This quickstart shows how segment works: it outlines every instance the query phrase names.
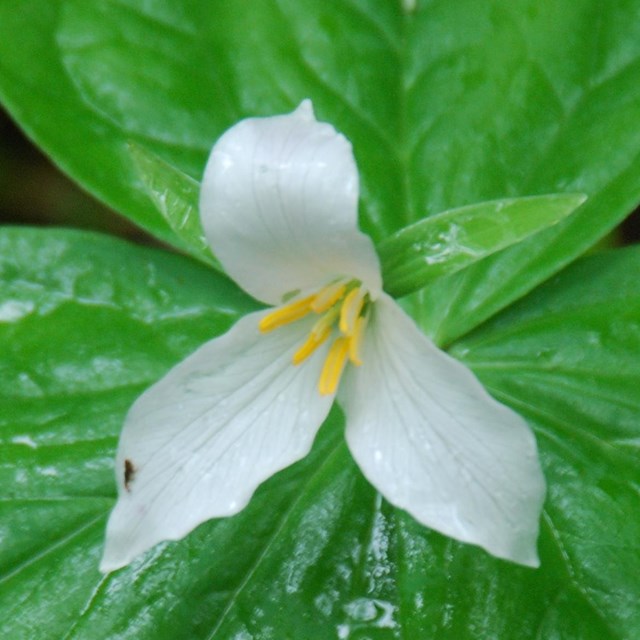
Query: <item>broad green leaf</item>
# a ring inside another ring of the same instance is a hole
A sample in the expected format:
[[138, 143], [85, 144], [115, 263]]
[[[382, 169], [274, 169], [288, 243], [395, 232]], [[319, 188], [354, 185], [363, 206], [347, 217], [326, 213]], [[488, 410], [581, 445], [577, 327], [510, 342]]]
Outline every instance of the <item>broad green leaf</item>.
[[[268, 640], [287, 638], [430, 638], [469, 640], [475, 638], [633, 640], [638, 634], [638, 472], [633, 462], [638, 447], [638, 396], [631, 393], [638, 378], [640, 290], [634, 277], [640, 267], [640, 251], [633, 250], [586, 260], [458, 344], [453, 351], [477, 370], [492, 392], [519, 409], [536, 425], [549, 488], [540, 546], [542, 565], [538, 571], [519, 567], [433, 533], [379, 499], [354, 465], [344, 444], [342, 417], [336, 409], [322, 429], [310, 456], [264, 483], [246, 510], [234, 517], [206, 522], [181, 542], [162, 544], [124, 570], [105, 577], [97, 572], [107, 514], [114, 501], [113, 456], [121, 421], [132, 400], [168, 368], [254, 306], [229, 281], [190, 261], [87, 233], [11, 229], [0, 232], [0, 390], [0, 528], [0, 636], [18, 640], [121, 638], [134, 640], [258, 638]], [[561, 394], [560, 386], [569, 384], [572, 395]], [[540, 343], [551, 349], [540, 357]]]
[[397, 298], [422, 288], [441, 276], [454, 273], [502, 249], [519, 242], [532, 235], [559, 222], [584, 203], [586, 197], [579, 194], [553, 194], [549, 195], [499, 200], [470, 205], [435, 215], [402, 229], [380, 243], [377, 247], [381, 262], [386, 291]]
[[[544, 522], [551, 557], [566, 578], [566, 591], [559, 590], [559, 597], [573, 599], [585, 616], [584, 625], [593, 624], [593, 637], [633, 638], [640, 635], [640, 580], [640, 467], [637, 462], [640, 451], [640, 358], [640, 249], [635, 248], [604, 253], [581, 261], [456, 345], [452, 352], [469, 365], [497, 398], [518, 410], [536, 427], [549, 489]], [[551, 618], [541, 637], [552, 637], [551, 628], [561, 620]], [[569, 633], [563, 637], [583, 637]]]
[[149, 196], [175, 234], [175, 242], [191, 255], [205, 263], [222, 270], [219, 264], [212, 254], [203, 232], [199, 217], [199, 198], [200, 184], [196, 181], [138, 145], [131, 143], [129, 147], [130, 154], [142, 181], [146, 187]]
[[113, 454], [124, 415], [133, 400], [174, 363], [209, 338], [226, 330], [238, 316], [254, 309], [254, 304], [229, 281], [184, 259], [86, 233], [4, 229], [0, 235], [0, 474], [0, 612], [0, 637], [15, 639], [63, 638], [72, 629], [101, 578], [97, 568], [106, 517], [114, 502]]
[[416, 308], [424, 328], [446, 344], [533, 288], [606, 234], [640, 199], [640, 1], [560, 0], [418, 0], [413, 11], [405, 13], [399, 0], [260, 0], [252, 3], [191, 0], [180, 3], [134, 0], [23, 0], [0, 5], [0, 93], [6, 106], [30, 135], [69, 173], [96, 195], [164, 240], [176, 241], [161, 214], [151, 205], [127, 155], [127, 140], [143, 146], [189, 176], [200, 177], [210, 147], [224, 130], [243, 117], [287, 112], [305, 98], [313, 99], [319, 118], [331, 122], [352, 141], [361, 174], [361, 222], [377, 243], [398, 229], [432, 214], [480, 201], [559, 192], [586, 192], [590, 201], [565, 223], [446, 279], [418, 297]]

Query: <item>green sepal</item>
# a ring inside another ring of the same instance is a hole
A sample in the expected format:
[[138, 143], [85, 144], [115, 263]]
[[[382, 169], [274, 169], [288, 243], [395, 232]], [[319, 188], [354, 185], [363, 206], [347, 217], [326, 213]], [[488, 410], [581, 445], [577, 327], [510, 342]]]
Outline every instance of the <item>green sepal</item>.
[[423, 288], [437, 278], [454, 273], [486, 257], [560, 222], [584, 203], [587, 198], [585, 194], [551, 194], [546, 195], [488, 201], [449, 210], [422, 220], [404, 228], [382, 241], [377, 247], [382, 267], [385, 290], [395, 297], [403, 296]]
[[153, 203], [166, 221], [176, 236], [176, 244], [195, 258], [223, 272], [219, 262], [212, 254], [200, 222], [199, 213], [199, 201], [200, 183], [138, 144], [130, 142], [128, 146], [135, 170]]

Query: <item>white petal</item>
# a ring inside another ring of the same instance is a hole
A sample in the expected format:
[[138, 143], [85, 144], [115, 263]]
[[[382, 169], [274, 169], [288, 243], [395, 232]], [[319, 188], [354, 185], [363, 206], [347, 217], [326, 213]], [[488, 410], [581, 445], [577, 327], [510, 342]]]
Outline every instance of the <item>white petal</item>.
[[347, 441], [354, 457], [369, 481], [393, 504], [406, 510], [422, 523], [453, 538], [482, 546], [493, 555], [531, 566], [539, 566], [536, 543], [545, 487], [533, 434], [519, 415], [492, 399], [468, 369], [435, 347], [394, 301], [384, 295], [376, 304], [363, 347], [361, 367], [347, 372], [338, 396], [347, 416]]
[[[179, 539], [207, 519], [234, 514], [246, 505], [257, 486], [274, 473], [306, 455], [317, 431], [330, 409], [333, 398], [319, 395], [317, 384], [327, 348], [321, 349], [308, 361], [296, 367], [291, 362], [292, 354], [304, 339], [313, 319], [300, 321], [267, 334], [260, 335], [256, 326], [264, 311], [244, 317], [225, 335], [205, 344], [141, 396], [129, 411], [120, 440], [116, 463], [119, 498], [108, 524], [106, 546], [100, 570], [110, 571], [127, 564], [136, 556], [161, 541]], [[129, 479], [125, 484], [125, 468]]]
[[285, 293], [321, 286], [336, 277], [347, 276], [362, 280], [375, 298], [381, 287], [379, 262], [370, 238], [357, 230], [358, 174], [350, 143], [330, 125], [315, 121], [310, 101], [305, 101], [291, 114], [243, 120], [226, 132], [214, 146], [204, 174], [200, 199], [200, 210], [204, 230], [214, 252], [232, 278], [252, 296], [270, 304], [280, 304]]

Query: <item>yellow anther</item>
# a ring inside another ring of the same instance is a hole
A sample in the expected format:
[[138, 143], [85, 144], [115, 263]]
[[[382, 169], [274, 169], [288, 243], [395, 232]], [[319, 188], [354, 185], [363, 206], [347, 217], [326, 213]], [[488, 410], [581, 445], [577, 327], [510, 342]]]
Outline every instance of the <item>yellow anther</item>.
[[356, 328], [356, 323], [364, 304], [364, 293], [361, 287], [356, 287], [349, 292], [345, 298], [340, 311], [340, 320], [339, 324], [340, 330], [345, 336], [352, 336]]
[[259, 322], [259, 331], [266, 333], [303, 318], [310, 313], [317, 313], [319, 317], [313, 325], [305, 342], [297, 349], [292, 357], [292, 365], [298, 365], [306, 360], [339, 329], [341, 335], [333, 343], [328, 350], [318, 382], [318, 390], [321, 395], [330, 395], [336, 392], [347, 361], [359, 367], [362, 363], [360, 355], [363, 337], [366, 328], [368, 311], [368, 295], [357, 280], [341, 280], [328, 285], [315, 294], [291, 302], [266, 314]]
[[362, 361], [360, 355], [362, 340], [367, 323], [367, 315], [358, 317], [353, 335], [349, 338], [349, 359], [354, 365], [358, 366], [362, 365]]
[[311, 305], [312, 310], [317, 313], [322, 313], [332, 307], [344, 294], [346, 290], [346, 284], [343, 282], [336, 282], [325, 287], [316, 295]]
[[345, 337], [341, 337], [335, 340], [328, 353], [321, 373], [318, 388], [321, 395], [327, 395], [335, 393], [339, 383], [349, 352], [349, 345], [350, 339]]
[[308, 314], [311, 310], [311, 304], [316, 296], [310, 296], [305, 298], [298, 300], [277, 309], [263, 317], [259, 323], [259, 328], [261, 332], [265, 333], [300, 319]]
[[330, 335], [332, 330], [332, 326], [327, 326], [323, 333], [315, 333], [312, 331], [303, 345], [297, 350], [292, 359], [293, 365], [298, 365], [308, 358], [313, 352], [325, 342]]

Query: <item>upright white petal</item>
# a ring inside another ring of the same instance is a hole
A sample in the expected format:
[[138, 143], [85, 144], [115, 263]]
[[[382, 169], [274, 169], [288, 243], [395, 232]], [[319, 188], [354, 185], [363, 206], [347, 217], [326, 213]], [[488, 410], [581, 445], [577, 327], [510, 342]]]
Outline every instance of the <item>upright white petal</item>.
[[246, 505], [257, 486], [274, 473], [306, 455], [317, 431], [330, 409], [333, 398], [319, 396], [317, 382], [328, 346], [323, 348], [300, 367], [291, 365], [292, 355], [308, 332], [313, 319], [303, 320], [267, 334], [259, 334], [257, 327], [263, 311], [244, 317], [225, 335], [205, 344], [141, 396], [129, 411], [120, 440], [116, 463], [119, 498], [108, 524], [106, 547], [100, 570], [110, 571], [125, 565], [142, 552], [161, 541], [179, 539], [208, 518], [233, 515]]
[[379, 262], [370, 238], [357, 230], [358, 174], [350, 143], [330, 125], [316, 122], [310, 101], [305, 101], [291, 114], [243, 120], [227, 131], [214, 146], [204, 174], [200, 202], [200, 211], [204, 230], [214, 252], [232, 278], [254, 297], [270, 304], [280, 304], [285, 293], [321, 286], [339, 275], [361, 279], [375, 297], [381, 286]]
[[531, 566], [539, 565], [536, 543], [545, 488], [533, 434], [520, 416], [491, 398], [469, 370], [434, 346], [394, 301], [384, 295], [376, 304], [363, 347], [361, 367], [348, 372], [338, 395], [347, 417], [347, 439], [351, 452], [367, 478], [391, 503], [406, 510], [422, 523], [453, 538], [482, 546], [493, 555]]

